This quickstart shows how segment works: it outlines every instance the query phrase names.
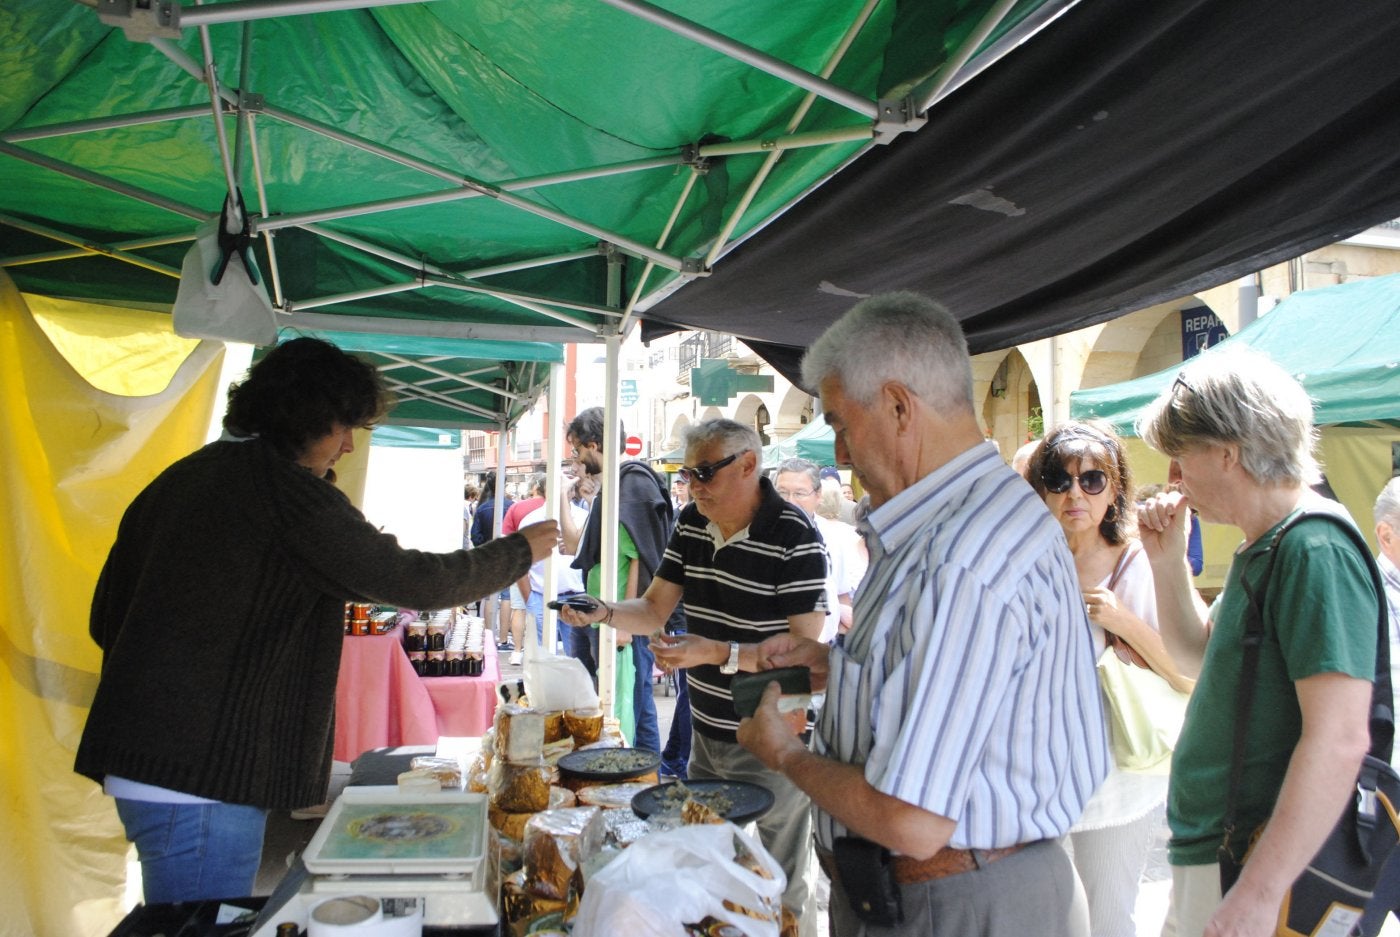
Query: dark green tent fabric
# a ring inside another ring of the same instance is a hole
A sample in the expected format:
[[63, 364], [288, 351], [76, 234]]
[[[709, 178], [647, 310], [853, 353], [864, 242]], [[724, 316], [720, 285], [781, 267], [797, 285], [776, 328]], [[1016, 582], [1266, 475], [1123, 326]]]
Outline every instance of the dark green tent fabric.
[[[673, 7], [696, 25], [814, 78], [834, 64], [827, 81], [861, 106], [819, 97], [804, 110], [805, 88], [608, 3], [580, 0], [532, 4], [504, 0], [440, 1], [280, 17], [269, 3], [259, 19], [209, 24], [210, 52], [226, 102], [223, 126], [240, 156], [236, 177], [259, 232], [274, 232], [275, 264], [259, 239], [260, 265], [274, 279], [274, 300], [297, 319], [305, 314], [418, 320], [471, 327], [473, 337], [589, 341], [622, 324], [620, 312], [646, 276], [645, 294], [704, 270], [704, 258], [730, 215], [738, 215], [730, 241], [769, 221], [871, 143], [882, 96], [906, 96], [944, 65], [994, 5], [990, 0], [875, 1], [862, 21], [863, 0], [733, 0]], [[196, 223], [217, 213], [228, 190], [207, 88], [197, 77], [205, 56], [198, 27], [138, 42], [85, 6], [42, 0], [7, 0], [0, 15], [0, 258], [23, 290], [48, 295], [169, 304], [176, 293], [174, 277]], [[776, 140], [790, 134], [838, 134], [834, 141], [786, 150], [748, 202], [747, 191]], [[1019, 25], [1047, 0], [1018, 0], [982, 48]], [[220, 4], [176, 6], [183, 18], [218, 15]], [[620, 283], [609, 289], [609, 258], [620, 261]], [[702, 149], [723, 143], [742, 151], [728, 154]]]
[[[1320, 425], [1383, 421], [1400, 423], [1400, 278], [1399, 274], [1301, 292], [1289, 297], [1247, 327], [1201, 354], [1226, 356], [1245, 345], [1265, 353], [1296, 377], [1315, 401], [1315, 422]], [[1076, 419], [1099, 418], [1110, 421], [1120, 433], [1132, 434], [1140, 412], [1171, 385], [1180, 370], [1179, 366], [1126, 382], [1071, 393], [1071, 416]]]
[[818, 416], [795, 433], [764, 448], [763, 465], [771, 468], [787, 458], [799, 458], [814, 462], [819, 466], [834, 465], [834, 433], [823, 417]]

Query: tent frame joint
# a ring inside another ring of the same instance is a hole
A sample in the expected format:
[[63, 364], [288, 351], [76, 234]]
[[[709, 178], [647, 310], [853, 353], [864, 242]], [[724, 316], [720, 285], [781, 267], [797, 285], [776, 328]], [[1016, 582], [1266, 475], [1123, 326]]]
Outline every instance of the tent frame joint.
[[926, 115], [918, 112], [918, 104], [911, 95], [898, 99], [881, 99], [878, 103], [878, 115], [873, 123], [874, 141], [878, 144], [887, 144], [903, 133], [920, 129], [927, 121]]
[[238, 94], [238, 111], [244, 113], [262, 113], [265, 109], [266, 103], [264, 94], [246, 91], [239, 89]]
[[681, 148], [681, 165], [687, 166], [697, 174], [706, 174], [710, 165], [711, 157], [703, 155], [702, 143], [691, 143]]
[[180, 23], [181, 5], [173, 0], [97, 0], [96, 9], [99, 20], [107, 25], [122, 28], [128, 40], [142, 42], [155, 38], [180, 39], [182, 34]]

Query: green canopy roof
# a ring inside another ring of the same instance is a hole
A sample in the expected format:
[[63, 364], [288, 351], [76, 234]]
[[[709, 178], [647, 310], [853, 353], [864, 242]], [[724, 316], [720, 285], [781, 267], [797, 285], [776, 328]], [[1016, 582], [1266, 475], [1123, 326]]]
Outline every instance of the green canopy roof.
[[[192, 4], [7, 0], [0, 20], [0, 261], [23, 290], [34, 294], [169, 306], [183, 259], [198, 224], [216, 215], [235, 185], [245, 201], [258, 262], [287, 328], [537, 342], [591, 342], [631, 330], [636, 315], [687, 279], [706, 275], [724, 250], [770, 221], [861, 152], [923, 125], [926, 108], [1065, 6], [1068, 0], [925, 0], [723, 0], [699, 5], [638, 0], [565, 0], [535, 4], [504, 0], [316, 0], [283, 4], [261, 0]], [[500, 347], [487, 356], [520, 361]]]
[[764, 448], [763, 463], [765, 467], [774, 467], [784, 460], [791, 458], [802, 458], [813, 462], [820, 466], [835, 465], [834, 433], [823, 417], [819, 415], [793, 434]]
[[[1315, 422], [1320, 425], [1379, 421], [1400, 422], [1400, 273], [1294, 294], [1242, 330], [1201, 354], [1226, 355], [1244, 345], [1262, 351], [1298, 378], [1315, 402]], [[1176, 366], [1151, 375], [1113, 385], [1077, 391], [1071, 394], [1071, 416], [1076, 419], [1101, 418], [1111, 422], [1119, 432], [1132, 434], [1140, 411], [1170, 386], [1181, 366]]]

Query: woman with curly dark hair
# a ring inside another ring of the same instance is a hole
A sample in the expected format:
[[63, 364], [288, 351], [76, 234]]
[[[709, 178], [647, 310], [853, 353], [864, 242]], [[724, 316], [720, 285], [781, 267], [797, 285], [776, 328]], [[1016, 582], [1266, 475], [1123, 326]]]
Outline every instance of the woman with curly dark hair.
[[[1188, 690], [1191, 682], [1180, 676], [1156, 631], [1155, 591], [1150, 564], [1134, 535], [1136, 515], [1132, 477], [1120, 440], [1106, 424], [1070, 422], [1056, 426], [1030, 455], [1026, 476], [1061, 525], [1073, 555], [1098, 655], [1115, 652], [1124, 662], [1150, 668], [1178, 690]], [[1085, 808], [1069, 839], [1073, 861], [1088, 896], [1092, 937], [1133, 937], [1138, 932], [1133, 917], [1138, 884], [1155, 832], [1158, 808], [1166, 801], [1166, 774], [1140, 774], [1118, 764]]]
[[482, 548], [435, 555], [401, 548], [392, 535], [380, 533], [327, 478], [340, 456], [353, 450], [353, 432], [378, 420], [386, 409], [384, 389], [373, 367], [318, 339], [302, 338], [277, 346], [251, 368], [246, 380], [232, 387], [225, 427], [233, 438], [214, 442], [170, 466], [138, 495], [126, 511], [93, 596], [89, 631], [104, 653], [100, 679], [76, 757], [75, 770], [105, 786], [142, 863], [145, 901], [163, 903], [251, 894], [260, 859], [267, 811], [319, 804], [326, 798], [333, 748], [333, 714], [346, 600], [428, 608], [463, 605], [510, 583], [548, 553], [559, 539], [555, 521], [544, 522]]

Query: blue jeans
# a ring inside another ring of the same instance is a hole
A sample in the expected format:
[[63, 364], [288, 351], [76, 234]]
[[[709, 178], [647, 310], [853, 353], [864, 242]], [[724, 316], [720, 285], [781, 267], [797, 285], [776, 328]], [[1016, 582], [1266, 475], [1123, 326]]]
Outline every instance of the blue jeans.
[[542, 593], [532, 591], [528, 597], [526, 607], [528, 612], [533, 618], [536, 624], [537, 640], [542, 647], [543, 639], [543, 615], [544, 609]]
[[159, 803], [118, 798], [115, 805], [129, 840], [136, 845], [142, 869], [145, 903], [153, 904], [251, 896], [261, 858], [267, 811], [250, 806], [219, 803]]
[[568, 655], [581, 661], [592, 678], [596, 691], [597, 685], [597, 662], [599, 650], [599, 630], [589, 625], [581, 626], [566, 625], [561, 622], [561, 627], [563, 631], [565, 648]]
[[655, 658], [649, 647], [649, 638], [634, 635], [632, 641], [635, 669], [634, 694], [635, 728], [634, 747], [656, 752], [661, 751], [657, 712], [653, 691], [652, 677]]
[[674, 672], [677, 695], [670, 731], [666, 745], [662, 752], [661, 772], [681, 779], [686, 779], [690, 754], [692, 731], [691, 713], [686, 672], [683, 668]]

